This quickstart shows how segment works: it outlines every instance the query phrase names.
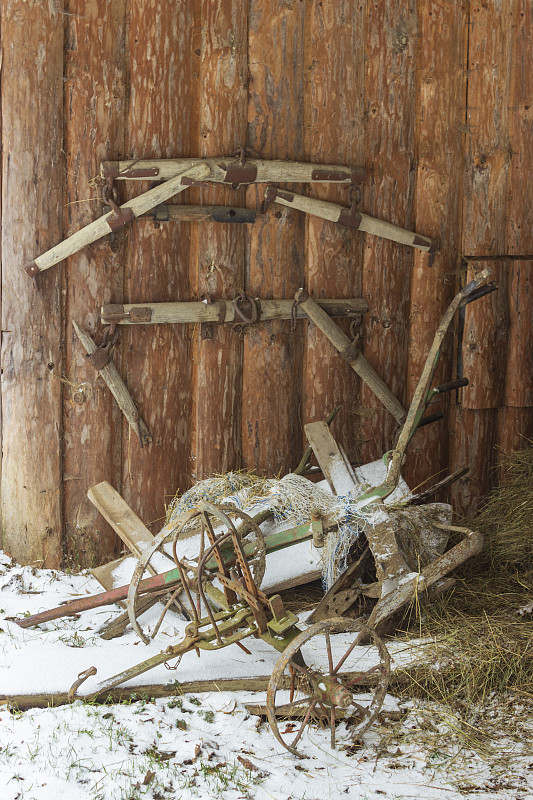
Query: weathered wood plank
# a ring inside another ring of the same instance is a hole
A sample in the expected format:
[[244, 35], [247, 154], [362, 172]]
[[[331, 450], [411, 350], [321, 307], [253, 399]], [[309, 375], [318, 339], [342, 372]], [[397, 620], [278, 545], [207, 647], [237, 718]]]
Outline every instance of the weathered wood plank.
[[[364, 100], [364, 62], [360, 55], [360, 43], [364, 35], [364, 7], [344, 0], [324, 5], [320, 0], [313, 0], [308, 25], [309, 49], [312, 54], [312, 68], [308, 73], [304, 138], [305, 156], [327, 161], [337, 156], [347, 163], [364, 163], [364, 136], [354, 136], [354, 127], [363, 130]], [[353, 460], [358, 460], [358, 420], [359, 380], [336, 359], [332, 359], [329, 346], [315, 326], [309, 325], [307, 331], [302, 391], [304, 422], [324, 418], [335, 406], [342, 405], [332, 427], [335, 437]], [[323, 220], [308, 216], [306, 223], [306, 288], [316, 301], [325, 295], [346, 296], [351, 290], [361, 291], [363, 237]], [[349, 196], [346, 187], [314, 187], [312, 196], [345, 204]], [[348, 334], [349, 325], [341, 323], [341, 328]]]
[[[123, 237], [120, 233], [113, 242], [107, 237], [66, 261], [65, 375], [69, 382], [63, 385], [64, 472], [68, 479], [64, 481], [63, 498], [66, 556], [87, 567], [114, 555], [119, 545], [117, 537], [87, 500], [87, 487], [104, 479], [120, 485], [121, 415], [105, 385], [88, 361], [85, 347], [74, 333], [72, 324], [75, 320], [93, 337], [101, 338], [97, 309], [102, 300], [121, 299], [123, 271], [122, 246]], [[110, 8], [106, 0], [87, 5], [77, 0], [69, 5], [70, 14], [66, 20], [65, 74], [65, 104], [66, 202], [64, 213], [64, 236], [70, 235], [101, 215], [101, 199], [90, 183], [98, 174], [100, 159], [110, 157], [123, 151], [127, 75], [124, 57], [125, 31], [125, 1], [119, 0]], [[94, 31], [105, 16], [100, 46], [95, 48]], [[50, 280], [47, 274], [40, 281]], [[84, 455], [80, 459], [80, 445]]]
[[[366, 3], [364, 48], [365, 66], [365, 141], [366, 163], [373, 166], [373, 174], [365, 184], [363, 207], [369, 214], [413, 230], [415, 111], [415, 68], [417, 68], [418, 36], [416, 13], [410, 0], [395, 0], [389, 3]], [[409, 285], [413, 255], [408, 248], [367, 235], [364, 243], [363, 295], [369, 302], [370, 312], [363, 324], [363, 353], [394, 394], [404, 405], [409, 398], [405, 393], [405, 379], [407, 364], [407, 321], [409, 317]], [[362, 418], [362, 462], [372, 461], [390, 448], [391, 436], [395, 423], [366, 388], [361, 388], [361, 399], [365, 414]], [[421, 219], [416, 229], [427, 235], [434, 235], [432, 228]]]
[[[463, 254], [479, 256], [506, 252], [506, 203], [507, 181], [511, 156], [509, 148], [507, 100], [510, 84], [512, 14], [511, 3], [504, 8], [495, 0], [471, 6], [468, 48], [468, 87], [466, 124], [462, 250]], [[492, 267], [499, 289], [489, 297], [466, 307], [462, 351], [463, 373], [471, 383], [463, 390], [461, 402], [465, 408], [496, 408], [502, 403], [503, 395], [508, 329], [506, 264], [493, 263]], [[486, 264], [475, 262], [475, 269], [483, 268]], [[469, 270], [465, 281], [472, 279], [473, 271]]]
[[[131, 552], [139, 558], [143, 554], [145, 547], [153, 542], [153, 536], [143, 523], [127, 504], [116, 490], [106, 480], [89, 488], [87, 493], [88, 499], [113, 528]], [[148, 569], [155, 575], [149, 564]]]
[[[112, 322], [119, 324], [194, 323], [243, 323], [236, 309], [234, 301], [226, 300], [219, 300], [213, 303], [199, 302], [112, 304], [101, 307], [101, 319], [104, 324]], [[279, 319], [290, 319], [293, 315], [300, 319], [305, 319], [307, 315], [301, 306], [294, 307], [294, 300], [263, 300], [252, 298], [257, 304], [257, 325], [266, 320]], [[366, 302], [362, 298], [342, 299], [320, 299], [317, 304], [330, 316], [337, 317], [351, 316], [355, 314], [364, 314], [367, 308]], [[249, 318], [253, 312], [250, 304], [238, 302], [239, 309]]]
[[469, 473], [452, 485], [449, 491], [451, 504], [458, 515], [472, 513], [479, 506], [480, 500], [494, 486], [496, 475], [494, 468], [498, 413], [497, 409], [466, 409], [457, 404], [450, 415], [450, 464], [469, 467]]
[[[430, 0], [424, 0], [418, 4], [419, 32], [422, 42], [417, 69], [417, 129], [418, 159], [416, 171], [415, 228], [438, 237], [441, 242], [441, 250], [436, 255], [434, 266], [429, 269], [426, 256], [415, 252], [411, 284], [409, 347], [407, 375], [407, 395], [412, 396], [431, 342], [443, 312], [455, 290], [453, 273], [458, 262], [461, 219], [460, 207], [463, 154], [463, 131], [466, 83], [465, 65], [468, 24], [468, 8], [460, 4], [444, 4]], [[446, 421], [424, 427], [417, 432], [409, 449], [405, 472], [407, 483], [413, 487], [446, 467], [448, 458], [448, 438], [445, 433]], [[452, 336], [450, 332], [443, 346], [435, 383], [444, 383], [451, 378], [451, 352]], [[440, 408], [447, 418], [449, 399], [443, 396]]]
[[406, 414], [405, 410], [394, 395], [390, 391], [379, 376], [360, 352], [352, 353], [353, 343], [340, 328], [314, 300], [308, 296], [304, 290], [300, 290], [295, 297], [310, 318], [328, 339], [340, 354], [386, 408], [398, 422], [402, 421]]
[[334, 494], [345, 495], [355, 486], [356, 482], [354, 473], [349, 462], [332, 435], [327, 423], [323, 421], [309, 423], [304, 426], [306, 436], [312, 448], [324, 476]]
[[[123, 478], [122, 493], [127, 501], [136, 508], [148, 527], [164, 518], [166, 501], [179, 489], [189, 486], [191, 371], [189, 332], [186, 328], [168, 326], [160, 328], [131, 327], [123, 332], [124, 364], [128, 387], [153, 436], [153, 443], [141, 449], [135, 437], [125, 430], [123, 446]], [[190, 112], [197, 101], [193, 62], [194, 32], [189, 8], [184, 4], [134, 1], [129, 4], [128, 49], [130, 84], [130, 98], [126, 137], [126, 151], [132, 158], [145, 156], [170, 157], [191, 155], [195, 132], [194, 114]], [[125, 299], [131, 302], [141, 301], [149, 294], [154, 301], [189, 300], [188, 265], [190, 252], [188, 223], [157, 227], [144, 223], [127, 230]], [[137, 187], [124, 187], [124, 193], [138, 194]]]
[[[200, 0], [199, 7], [201, 30], [196, 41], [200, 80], [199, 137], [199, 155], [206, 157], [222, 153], [229, 155], [245, 142], [246, 134], [247, 72], [247, 4], [242, 0], [224, 0], [215, 4], [205, 0]], [[242, 340], [231, 331], [216, 325], [212, 330], [212, 339], [202, 339], [199, 328], [195, 345], [195, 409], [195, 437], [193, 443], [193, 478], [199, 479], [214, 473], [240, 467], [242, 352]], [[198, 250], [192, 269], [191, 281], [199, 297], [208, 294], [216, 298], [232, 298], [244, 284], [244, 263], [245, 231], [241, 228], [205, 223], [198, 232]], [[217, 189], [202, 191], [202, 202], [223, 202], [245, 204], [245, 190]]]
[[503, 401], [505, 384], [503, 379], [505, 375], [509, 329], [508, 290], [508, 266], [490, 262], [477, 262], [466, 270], [465, 283], [473, 279], [478, 269], [488, 266], [493, 270], [493, 276], [498, 286], [497, 291], [467, 306], [464, 311], [464, 321], [461, 339], [461, 374], [469, 380], [469, 385], [461, 391], [461, 403], [466, 408], [498, 408]]
[[44, 278], [39, 292], [21, 268], [33, 256], [36, 249], [45, 249], [62, 237], [63, 127], [63, 49], [64, 45], [62, 3], [22, 4], [13, 0], [6, 0], [0, 7], [0, 26], [3, 52], [1, 105], [2, 155], [2, 377], [1, 385], [2, 429], [1, 522], [3, 547], [22, 563], [57, 568], [61, 561], [62, 516], [61, 511], [61, 379], [63, 369], [61, 337], [61, 271]]
[[[249, 4], [249, 69], [248, 144], [267, 158], [302, 158], [303, 151], [304, 62], [306, 3], [288, 3], [283, 0], [252, 0]], [[300, 417], [303, 323], [298, 323], [296, 332], [292, 335], [290, 322], [270, 322], [246, 336], [244, 344], [242, 418], [242, 449], [244, 466], [272, 474], [290, 470], [302, 449], [302, 434]], [[248, 291], [262, 296], [291, 297], [304, 281], [304, 217], [297, 212], [273, 207], [263, 219], [257, 220], [250, 234], [247, 256]], [[247, 190], [247, 202], [254, 208], [261, 196], [255, 186]]]
[[104, 237], [110, 235], [133, 221], [136, 217], [140, 217], [172, 197], [186, 190], [190, 187], [189, 181], [197, 181], [207, 177], [209, 171], [207, 166], [200, 164], [171, 179], [129, 199], [109, 212], [94, 219], [83, 228], [77, 230], [68, 237], [24, 266], [25, 271], [32, 278], [85, 248]]
[[119, 180], [168, 180], [186, 168], [201, 163], [207, 163], [211, 169], [207, 180], [231, 184], [236, 183], [271, 182], [338, 183], [350, 183], [363, 179], [365, 174], [365, 168], [330, 164], [324, 164], [309, 162], [297, 162], [286, 160], [268, 160], [246, 157], [244, 166], [237, 162], [236, 158], [224, 155], [213, 157], [178, 159], [146, 159], [110, 162], [103, 162], [101, 166], [101, 174], [103, 178], [111, 176]]
[[[513, 9], [513, 46], [511, 91], [509, 98], [509, 140], [512, 154], [508, 188], [507, 223], [508, 252], [514, 255], [533, 253], [533, 188], [531, 177], [533, 158], [533, 71], [531, 67], [531, 53], [533, 45], [533, 5], [531, 0], [516, 0]], [[523, 262], [516, 261], [509, 264], [509, 305], [510, 321], [508, 359], [505, 386], [505, 404], [514, 407], [525, 407], [533, 405], [533, 296], [532, 279], [533, 261]]]
[[518, 408], [525, 408], [533, 406], [533, 261], [528, 262], [512, 262], [509, 268], [509, 281], [508, 292], [510, 321], [507, 354], [507, 366], [505, 375], [504, 394], [505, 405]]
[[[152, 437], [144, 421], [140, 415], [117, 369], [112, 360], [98, 370], [99, 375], [108, 387], [119, 407], [124, 414], [133, 432], [138, 436], [143, 446], [152, 442]], [[93, 356], [98, 349], [92, 338], [73, 320], [73, 327], [86, 352], [87, 356]], [[84, 402], [86, 395], [86, 385], [78, 385], [74, 395], [74, 402]]]

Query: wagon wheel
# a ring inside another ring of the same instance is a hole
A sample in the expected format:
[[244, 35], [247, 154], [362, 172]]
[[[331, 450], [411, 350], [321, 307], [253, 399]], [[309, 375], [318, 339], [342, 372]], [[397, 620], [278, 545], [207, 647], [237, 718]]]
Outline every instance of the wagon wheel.
[[[141, 640], [146, 644], [155, 636], [156, 630], [150, 635], [144, 632], [140, 625], [135, 611], [139, 585], [154, 556], [169, 539], [173, 533], [166, 527], [155, 537], [148, 547], [144, 550], [137, 563], [130, 582], [126, 604], [130, 623]], [[179, 529], [182, 529], [198, 514], [192, 510], [179, 525]], [[180, 602], [175, 590], [171, 595], [172, 601]], [[171, 603], [170, 602], [165, 605], [165, 613]], [[163, 619], [161, 618], [157, 626], [158, 628]], [[163, 592], [164, 595], [169, 592]]]
[[[211, 616], [204, 592], [206, 583], [214, 578], [218, 578], [226, 596], [226, 603], [233, 604], [241, 593], [241, 585], [245, 595], [247, 590], [255, 595], [263, 580], [266, 566], [266, 547], [262, 531], [252, 517], [234, 506], [224, 505], [214, 505], [203, 500], [199, 505], [196, 514], [201, 519], [202, 529], [199, 551], [194, 560], [178, 557], [179, 543], [183, 533], [183, 526], [176, 530], [173, 539], [173, 555], [178, 569], [182, 570], [187, 579], [184, 584], [188, 605], [192, 617], [196, 622], [200, 616], [201, 600], [210, 617]], [[191, 591], [197, 595], [195, 604], [191, 595]], [[241, 521], [237, 527], [234, 517]], [[217, 532], [221, 525], [225, 529], [221, 532]], [[236, 550], [240, 551], [236, 557]]]
[[[259, 587], [264, 576], [266, 559], [264, 537], [259, 527], [249, 515], [231, 506], [214, 506], [206, 504], [207, 510], [193, 510], [181, 521], [173, 532], [165, 528], [154, 539], [139, 558], [130, 583], [127, 601], [127, 607], [131, 625], [141, 640], [147, 644], [156, 634], [168, 609], [172, 602], [177, 603], [186, 617], [197, 622], [199, 604], [191, 599], [190, 590], [198, 595], [198, 563], [211, 545], [208, 536], [209, 527], [213, 533], [212, 518], [218, 518], [218, 523], [223, 522], [222, 517], [236, 517], [242, 521], [235, 533], [243, 545], [247, 545], [247, 560], [255, 584]], [[180, 596], [185, 587], [179, 585], [175, 587], [153, 632], [149, 634], [143, 630], [136, 616], [135, 608], [139, 584], [154, 556], [172, 536], [174, 557], [178, 566], [182, 569], [187, 585], [185, 589], [188, 602], [185, 607]], [[202, 522], [198, 552], [189, 558], [178, 559], [176, 553], [177, 544], [183, 536], [185, 530], [196, 518]]]
[[[317, 623], [295, 637], [278, 659], [270, 679], [267, 692], [267, 717], [273, 733], [286, 749], [299, 756], [297, 749], [308, 726], [315, 721], [331, 729], [331, 748], [335, 748], [336, 724], [343, 718], [352, 740], [367, 730], [379, 712], [387, 690], [390, 671], [390, 656], [385, 646], [372, 630], [356, 620], [340, 617], [334, 617]], [[364, 691], [373, 695], [370, 703], [361, 704], [354, 699], [354, 693], [366, 677], [375, 676], [372, 686], [365, 686]], [[361, 633], [368, 636], [377, 649], [377, 655], [369, 669], [369, 647], [356, 647]], [[340, 642], [336, 634], [354, 634]], [[289, 696], [280, 700], [280, 691]]]

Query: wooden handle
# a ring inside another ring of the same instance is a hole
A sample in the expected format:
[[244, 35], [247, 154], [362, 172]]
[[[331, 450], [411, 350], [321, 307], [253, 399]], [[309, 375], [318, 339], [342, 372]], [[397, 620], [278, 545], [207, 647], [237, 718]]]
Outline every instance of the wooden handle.
[[[133, 430], [139, 437], [142, 446], [152, 442], [152, 436], [146, 424], [140, 415], [138, 410], [133, 400], [130, 395], [126, 386], [113, 362], [111, 361], [98, 371], [110, 390]], [[92, 355], [96, 351], [97, 347], [95, 343], [88, 333], [81, 328], [74, 320], [73, 325], [76, 334], [88, 355]]]
[[[368, 362], [360, 352], [353, 360], [346, 359], [352, 368], [368, 386], [399, 423], [405, 418], [405, 410], [397, 399]], [[303, 301], [301, 291], [295, 296], [300, 305], [309, 317], [327, 337], [340, 354], [348, 353], [352, 343], [348, 337], [318, 304], [308, 296]]]
[[[41, 272], [53, 266], [116, 229], [112, 221], [117, 218], [114, 212], [110, 212], [104, 216], [98, 218], [28, 264], [24, 268], [28, 275], [34, 277]], [[171, 180], [152, 189], [128, 201], [119, 207], [124, 220], [120, 225], [134, 218], [138, 217], [177, 194], [188, 188], [190, 184], [181, 182], [186, 178], [196, 181], [201, 180], [209, 175], [209, 167], [203, 163], [193, 168], [184, 171]]]

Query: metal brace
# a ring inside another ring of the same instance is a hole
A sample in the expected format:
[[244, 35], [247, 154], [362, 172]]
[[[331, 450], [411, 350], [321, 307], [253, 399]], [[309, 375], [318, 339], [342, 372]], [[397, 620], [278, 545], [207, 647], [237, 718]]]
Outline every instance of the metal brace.
[[[214, 300], [213, 296], [209, 294], [205, 294], [201, 299], [206, 301], [208, 305], [216, 305], [218, 308], [218, 316], [217, 323], [222, 325], [225, 321], [226, 311], [226, 304], [224, 300]], [[212, 324], [208, 322], [201, 323], [201, 331], [200, 335], [202, 340], [211, 340], [213, 337], [213, 328]]]
[[108, 364], [111, 359], [112, 350], [119, 338], [119, 333], [116, 327], [116, 323], [113, 322], [103, 330], [104, 332], [102, 342], [92, 354], [86, 356], [93, 367], [98, 371]]
[[107, 178], [103, 193], [104, 202], [111, 206], [114, 215], [108, 217], [106, 221], [113, 232], [117, 231], [135, 218], [133, 211], [129, 208], [121, 208], [119, 205], [119, 200], [113, 177], [111, 176]]
[[240, 290], [233, 300], [234, 312], [234, 316], [240, 320], [234, 325], [234, 329], [238, 331], [242, 331], [244, 327], [251, 325], [259, 321], [261, 316], [261, 304], [259, 298], [253, 298], [246, 294], [245, 290]]

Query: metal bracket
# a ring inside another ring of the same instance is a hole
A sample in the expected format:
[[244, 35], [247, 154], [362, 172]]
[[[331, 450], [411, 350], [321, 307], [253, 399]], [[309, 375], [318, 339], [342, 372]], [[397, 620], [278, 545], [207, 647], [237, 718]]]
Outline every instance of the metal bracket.
[[152, 318], [152, 309], [148, 307], [138, 307], [130, 308], [127, 312], [124, 308], [123, 304], [107, 304], [102, 307], [101, 314], [101, 321], [105, 324], [127, 320], [133, 323], [137, 323], [150, 322]]

